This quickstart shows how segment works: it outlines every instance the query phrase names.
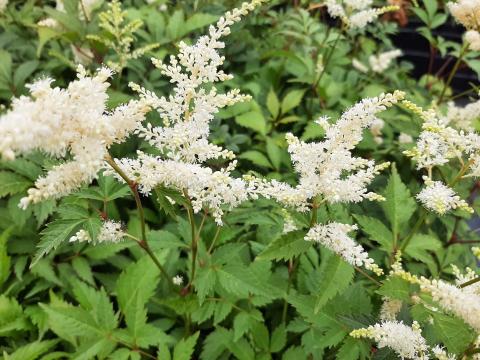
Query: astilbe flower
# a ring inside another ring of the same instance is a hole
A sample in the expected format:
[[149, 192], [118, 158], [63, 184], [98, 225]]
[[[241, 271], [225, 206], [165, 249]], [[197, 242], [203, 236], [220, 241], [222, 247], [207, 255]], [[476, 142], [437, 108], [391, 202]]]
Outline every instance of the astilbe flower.
[[368, 24], [373, 22], [378, 19], [379, 16], [387, 12], [397, 10], [398, 6], [387, 6], [379, 8], [372, 8], [373, 0], [326, 0], [325, 3], [329, 15], [333, 18], [340, 18], [344, 24], [353, 29], [359, 29], [363, 28]]
[[351, 225], [333, 222], [325, 225], [316, 225], [309, 230], [305, 237], [305, 241], [313, 241], [321, 244], [337, 254], [347, 262], [354, 266], [363, 266], [367, 269], [372, 271], [379, 275], [383, 274], [382, 269], [377, 266], [364, 250], [362, 246], [356, 243], [348, 234], [350, 232], [357, 229], [357, 225]]
[[7, 6], [9, 1], [7, 0], [0, 0], [0, 14], [5, 11], [5, 10]]
[[154, 63], [174, 86], [172, 95], [168, 97], [159, 97], [135, 84], [130, 85], [141, 94], [142, 98], [153, 103], [163, 122], [163, 126], [154, 127], [150, 124], [138, 127], [137, 133], [160, 151], [160, 155], [156, 156], [139, 152], [137, 159], [120, 159], [119, 164], [125, 173], [138, 183], [140, 191], [148, 195], [157, 185], [165, 185], [182, 191], [192, 199], [194, 211], [198, 212], [203, 208], [209, 208], [218, 225], [222, 223], [223, 205], [232, 207], [247, 199], [253, 187], [242, 179], [233, 178], [229, 175], [237, 163], [231, 162], [224, 170], [214, 171], [204, 163], [208, 160], [219, 159], [233, 160], [234, 153], [209, 142], [210, 124], [219, 109], [249, 99], [249, 96], [241, 95], [236, 88], [224, 94], [219, 94], [213, 84], [233, 78], [218, 68], [224, 63], [224, 57], [217, 52], [226, 45], [219, 40], [230, 33], [230, 27], [265, 0], [255, 0], [249, 3], [243, 3], [241, 7], [228, 12], [217, 22], [216, 26], [210, 26], [208, 35], [202, 36], [192, 45], [179, 44], [180, 51], [178, 56], [170, 56], [169, 65], [153, 58]]
[[31, 97], [24, 96], [13, 100], [12, 109], [0, 117], [0, 154], [4, 159], [13, 160], [17, 154], [25, 154], [38, 150], [58, 159], [65, 159], [66, 161], [50, 169], [46, 175], [36, 179], [35, 187], [28, 190], [28, 196], [21, 200], [21, 207], [26, 208], [30, 202], [35, 203], [50, 198], [58, 198], [69, 194], [83, 185], [91, 182], [104, 165], [104, 158], [111, 144], [123, 142], [144, 118], [150, 107], [146, 100], [133, 100], [108, 112], [105, 104], [108, 98], [106, 91], [110, 84], [106, 81], [111, 75], [111, 70], [102, 67], [94, 76], [87, 76], [83, 68], [79, 66], [78, 79], [70, 83], [66, 89], [51, 87], [52, 79], [44, 78], [28, 86]]
[[474, 30], [469, 30], [465, 33], [464, 38], [464, 39], [468, 44], [469, 48], [474, 51], [480, 51], [480, 34], [478, 31]]
[[401, 310], [403, 304], [401, 300], [389, 298], [387, 297], [383, 297], [382, 301], [383, 300], [379, 316], [381, 320], [386, 321], [395, 321], [397, 315]]
[[430, 293], [434, 301], [438, 303], [443, 310], [451, 313], [462, 319], [467, 324], [471, 326], [475, 331], [480, 332], [480, 296], [475, 293], [448, 283], [442, 280], [431, 280], [421, 277], [420, 282], [421, 290], [425, 292]]
[[459, 130], [472, 131], [474, 128], [474, 120], [479, 119], [480, 109], [480, 100], [477, 100], [462, 107], [456, 106], [454, 102], [449, 102], [446, 114], [441, 118], [444, 122]]
[[448, 2], [447, 6], [455, 19], [457, 21], [462, 24], [465, 28], [470, 29], [478, 29], [480, 25], [480, 1], [476, 0], [460, 0], [453, 2]]
[[70, 237], [69, 242], [86, 242], [90, 243], [95, 241], [95, 243], [116, 243], [120, 241], [125, 237], [125, 233], [122, 229], [122, 224], [111, 220], [104, 221], [100, 230], [95, 240], [92, 240], [90, 233], [83, 229], [80, 229], [74, 236]]
[[369, 58], [369, 65], [373, 72], [378, 73], [382, 73], [389, 68], [393, 60], [394, 60], [402, 55], [401, 51], [397, 49], [392, 50], [380, 53], [376, 55], [371, 55]]
[[433, 355], [434, 355], [437, 360], [456, 360], [457, 358], [454, 354], [450, 354], [446, 352], [446, 350], [442, 347], [438, 345], [435, 345], [431, 350]]
[[435, 212], [441, 215], [443, 215], [449, 211], [455, 209], [462, 209], [468, 212], [473, 212], [468, 203], [457, 195], [454, 190], [444, 184], [440, 181], [432, 181], [427, 178], [425, 181], [426, 185], [416, 197], [423, 205], [427, 209]]
[[419, 360], [428, 359], [428, 347], [425, 340], [421, 334], [421, 331], [418, 323], [414, 322], [411, 327], [406, 325], [402, 322], [392, 321], [381, 322], [367, 328], [354, 330], [349, 334], [355, 338], [369, 338], [374, 340], [380, 348], [388, 347], [395, 351], [401, 359], [412, 359]]
[[351, 152], [362, 139], [363, 130], [370, 127], [377, 119], [376, 114], [404, 98], [404, 92], [397, 91], [392, 94], [385, 94], [378, 97], [365, 99], [355, 105], [345, 112], [335, 124], [331, 125], [324, 117], [316, 121], [326, 129], [325, 139], [321, 142], [305, 143], [292, 134], [287, 134], [288, 150], [291, 156], [295, 171], [300, 175], [297, 187], [278, 181], [264, 181], [250, 177], [251, 182], [255, 184], [257, 193], [267, 198], [273, 198], [285, 205], [294, 207], [301, 211], [307, 210], [311, 199], [318, 197], [329, 203], [348, 202], [359, 202], [365, 199], [378, 200], [383, 198], [373, 192], [368, 192], [366, 188], [380, 171], [386, 167], [388, 163], [376, 165], [374, 161], [356, 157]]

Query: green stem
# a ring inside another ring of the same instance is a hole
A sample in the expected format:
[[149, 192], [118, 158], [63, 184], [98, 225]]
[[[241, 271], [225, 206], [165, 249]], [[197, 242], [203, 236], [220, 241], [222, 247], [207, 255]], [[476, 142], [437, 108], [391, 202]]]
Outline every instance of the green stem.
[[198, 250], [198, 241], [199, 235], [197, 236], [196, 228], [192, 205], [190, 199], [186, 190], [183, 191], [185, 197], [188, 202], [187, 208], [188, 218], [190, 223], [191, 229], [191, 251], [192, 255], [191, 272], [189, 282], [185, 288], [186, 290], [190, 290], [191, 287], [194, 280], [195, 275], [196, 271], [196, 262]]
[[402, 245], [400, 249], [403, 253], [413, 237], [424, 223], [428, 216], [428, 212], [423, 208], [422, 207], [420, 211], [422, 212], [417, 221], [412, 229], [405, 239], [403, 240]]
[[146, 233], [146, 225], [144, 211], [141, 201], [139, 193], [137, 184], [126, 175], [123, 171], [116, 163], [109, 153], [105, 158], [105, 160], [114, 170], [128, 185], [135, 199], [138, 214], [141, 225], [141, 239], [137, 242], [141, 248], [145, 250], [150, 257], [168, 282], [169, 286], [174, 289], [174, 285], [172, 280], [154, 253], [151, 249], [148, 243]]
[[356, 266], [354, 267], [356, 271], [363, 275], [370, 280], [376, 284], [376, 285], [381, 286], [382, 284], [377, 280], [371, 276], [362, 269]]
[[342, 35], [342, 31], [340, 31], [334, 42], [334, 43], [329, 52], [325, 61], [324, 66], [323, 64], [323, 69], [318, 78], [312, 86], [312, 88], [316, 88], [316, 87], [320, 82], [326, 70], [333, 55], [335, 49], [338, 43], [340, 38]]
[[473, 279], [459, 285], [460, 288], [463, 288], [474, 284], [478, 282], [480, 282], [480, 277], [477, 277]]
[[445, 83], [443, 88], [439, 99], [438, 104], [439, 105], [441, 104], [444, 98], [446, 91], [449, 86], [461, 63], [463, 58], [467, 51], [468, 47], [468, 45], [464, 45], [460, 51], [459, 57], [457, 59]]

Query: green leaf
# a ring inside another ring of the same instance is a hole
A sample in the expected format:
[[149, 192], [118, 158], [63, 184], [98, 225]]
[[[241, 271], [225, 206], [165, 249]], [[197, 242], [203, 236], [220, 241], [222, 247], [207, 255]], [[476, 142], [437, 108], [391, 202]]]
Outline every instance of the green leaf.
[[218, 359], [225, 350], [227, 346], [231, 341], [232, 337], [232, 333], [221, 327], [217, 327], [216, 329], [207, 336], [203, 342], [203, 346], [201, 354], [199, 359], [206, 360], [214, 360]]
[[185, 339], [180, 340], [175, 346], [174, 349], [173, 356], [173, 360], [190, 360], [192, 357], [195, 347], [198, 338], [200, 333], [198, 330], [195, 334]]
[[370, 354], [370, 349], [367, 343], [362, 341], [358, 341], [358, 340], [351, 337], [347, 337], [340, 347], [336, 355], [336, 360], [351, 360], [368, 359]]
[[30, 268], [32, 268], [40, 259], [51, 251], [56, 249], [61, 243], [67, 239], [84, 223], [84, 219], [60, 219], [52, 222], [48, 224], [45, 230], [41, 232], [42, 237], [40, 242], [38, 243], [37, 248], [38, 248], [31, 263]]
[[307, 251], [311, 246], [311, 242], [306, 241], [304, 240], [305, 232], [303, 231], [294, 231], [286, 234], [274, 240], [258, 255], [256, 259], [261, 260], [288, 260], [301, 254]]
[[385, 280], [380, 288], [377, 292], [379, 294], [389, 298], [401, 300], [406, 302], [410, 301], [410, 284], [405, 280], [399, 277], [395, 276], [390, 276]]
[[8, 278], [10, 274], [11, 259], [8, 255], [7, 248], [7, 243], [11, 232], [11, 228], [4, 230], [0, 236], [0, 289], [3, 284]]
[[271, 88], [267, 96], [266, 103], [267, 108], [269, 111], [273, 119], [275, 119], [278, 117], [280, 109], [280, 104], [277, 96], [273, 90], [273, 88]]
[[392, 167], [392, 172], [389, 178], [385, 192], [386, 201], [382, 202], [381, 204], [386, 216], [390, 223], [392, 228], [392, 232], [394, 236], [398, 236], [401, 227], [405, 225], [416, 210], [416, 203], [409, 190], [401, 180], [394, 164]]
[[183, 34], [188, 34], [188, 33], [206, 26], [209, 25], [218, 20], [218, 16], [206, 13], [196, 13], [186, 21], [184, 27]]
[[459, 355], [463, 353], [475, 339], [475, 334], [462, 320], [439, 313], [431, 313], [434, 322], [433, 327], [435, 333], [447, 347], [448, 351]]
[[255, 150], [250, 150], [242, 153], [238, 156], [239, 158], [244, 159], [250, 160], [253, 164], [263, 167], [269, 168], [273, 168], [270, 162], [266, 156], [260, 152]]
[[336, 255], [331, 255], [322, 269], [319, 276], [319, 282], [316, 286], [320, 292], [316, 296], [314, 313], [318, 313], [323, 306], [331, 299], [339, 293], [345, 290], [349, 285], [353, 279], [354, 273], [354, 268], [338, 256]]
[[285, 347], [287, 339], [285, 326], [286, 325], [282, 324], [278, 326], [277, 326], [273, 332], [272, 333], [270, 343], [270, 352], [274, 353], [280, 351]]
[[8, 52], [4, 50], [0, 50], [0, 83], [6, 84], [10, 84], [11, 79], [12, 65], [12, 60], [11, 56]]
[[266, 150], [270, 160], [276, 170], [280, 170], [281, 161], [281, 157], [282, 151], [278, 145], [277, 147], [277, 145], [273, 139], [267, 137], [266, 142]]
[[183, 35], [184, 33], [183, 29], [185, 28], [185, 23], [184, 14], [182, 10], [176, 10], [174, 13], [169, 16], [169, 21], [167, 27], [167, 32], [169, 39], [173, 40], [177, 39]]
[[142, 327], [146, 325], [147, 319], [147, 312], [145, 306], [148, 301], [153, 295], [159, 281], [159, 272], [152, 260], [148, 257], [144, 257], [137, 262], [130, 265], [122, 272], [117, 281], [116, 288], [117, 297], [121, 311], [125, 315], [125, 319], [128, 328], [133, 337], [137, 337]]
[[29, 76], [36, 70], [39, 65], [39, 62], [35, 60], [30, 60], [32, 61], [27, 61], [23, 63], [16, 69], [14, 73], [13, 82], [14, 86], [18, 89], [22, 87], [25, 83]]
[[255, 111], [250, 111], [237, 116], [235, 118], [236, 123], [240, 125], [251, 129], [263, 135], [265, 135], [267, 131], [266, 121], [262, 113], [254, 110]]
[[405, 250], [406, 254], [416, 259], [425, 263], [429, 263], [432, 259], [430, 252], [434, 253], [438, 250], [442, 248], [442, 244], [440, 240], [433, 235], [417, 234], [412, 237], [412, 238]]
[[35, 360], [40, 359], [40, 356], [48, 351], [57, 344], [60, 340], [47, 340], [45, 341], [35, 341], [26, 345], [22, 346], [18, 348], [12, 353], [5, 357], [5, 359], [12, 360]]
[[281, 113], [284, 114], [291, 110], [299, 105], [302, 99], [305, 92], [305, 90], [301, 89], [303, 90], [293, 90], [291, 91], [283, 98], [281, 106]]
[[92, 285], [96, 285], [94, 280], [92, 271], [89, 263], [84, 257], [76, 256], [72, 261], [72, 266], [75, 271], [79, 277], [81, 279]]
[[391, 231], [378, 219], [362, 215], [353, 215], [359, 225], [362, 231], [366, 233], [370, 239], [375, 241], [380, 244], [382, 249], [388, 253], [391, 253], [393, 249], [393, 235]]
[[6, 171], [0, 171], [0, 197], [5, 197], [3, 196], [12, 195], [24, 191], [32, 185], [32, 182], [22, 176], [19, 175], [12, 172]]

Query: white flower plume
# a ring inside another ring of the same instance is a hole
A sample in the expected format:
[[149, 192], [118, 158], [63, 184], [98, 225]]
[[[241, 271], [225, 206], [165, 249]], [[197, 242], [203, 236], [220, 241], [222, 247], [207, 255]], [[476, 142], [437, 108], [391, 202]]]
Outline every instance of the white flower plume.
[[94, 76], [87, 76], [83, 68], [79, 66], [78, 79], [70, 83], [66, 89], [51, 87], [52, 79], [41, 79], [29, 86], [31, 97], [23, 96], [13, 101], [12, 109], [0, 118], [0, 153], [4, 159], [13, 160], [17, 154], [25, 154], [35, 150], [39, 150], [53, 157], [67, 160], [59, 165], [55, 166], [44, 176], [36, 180], [35, 187], [28, 190], [28, 197], [21, 199], [21, 206], [25, 207], [32, 202], [38, 202], [48, 198], [56, 198], [67, 195], [83, 185], [92, 181], [104, 164], [103, 160], [109, 147], [114, 143], [122, 142], [144, 119], [149, 106], [146, 100], [132, 101], [118, 107], [111, 112], [106, 109], [108, 79], [111, 75], [111, 70], [102, 67]]
[[232, 161], [224, 170], [214, 171], [204, 163], [208, 160], [219, 159], [233, 160], [234, 153], [209, 142], [210, 124], [219, 109], [251, 98], [241, 94], [235, 89], [223, 94], [218, 93], [213, 83], [229, 80], [233, 77], [219, 69], [225, 59], [217, 52], [226, 46], [220, 39], [230, 33], [230, 27], [265, 0], [254, 0], [228, 12], [217, 22], [216, 26], [210, 26], [208, 35], [202, 36], [191, 46], [181, 42], [179, 56], [171, 56], [168, 65], [154, 58], [154, 63], [170, 81], [174, 85], [173, 94], [168, 97], [159, 97], [135, 84], [130, 85], [147, 101], [153, 103], [162, 118], [163, 126], [154, 127], [149, 124], [137, 128], [137, 133], [160, 151], [160, 157], [139, 152], [137, 159], [120, 159], [119, 164], [123, 171], [138, 183], [140, 191], [147, 194], [158, 185], [170, 186], [189, 194], [196, 212], [208, 207], [218, 224], [222, 223], [223, 206], [232, 207], [249, 198], [250, 185], [243, 180], [234, 178], [229, 175], [236, 165]]
[[347, 202], [359, 202], [365, 199], [382, 199], [379, 195], [369, 192], [366, 188], [380, 171], [389, 164], [376, 165], [374, 161], [356, 157], [351, 152], [362, 139], [363, 130], [372, 126], [377, 120], [376, 114], [404, 98], [404, 92], [397, 91], [391, 94], [383, 94], [378, 97], [365, 99], [355, 105], [345, 112], [335, 124], [330, 125], [324, 117], [316, 122], [326, 129], [325, 139], [321, 142], [307, 143], [301, 141], [292, 134], [287, 134], [288, 150], [291, 156], [294, 167], [299, 176], [298, 186], [294, 187], [288, 184], [274, 180], [270, 182], [254, 179], [250, 180], [256, 184], [258, 194], [268, 198], [272, 198], [288, 206], [293, 206], [300, 210], [308, 209], [309, 201], [317, 196], [330, 203]]
[[367, 269], [372, 271], [379, 275], [383, 274], [382, 269], [378, 267], [365, 251], [362, 246], [356, 243], [348, 234], [350, 232], [357, 229], [357, 225], [351, 225], [332, 222], [325, 225], [317, 225], [311, 228], [305, 237], [305, 241], [312, 241], [317, 242], [339, 255], [347, 262], [354, 266], [363, 266]]
[[402, 322], [392, 321], [385, 321], [363, 329], [358, 329], [351, 332], [350, 335], [355, 338], [369, 338], [374, 340], [377, 344], [379, 348], [389, 347], [399, 355], [401, 359], [405, 359], [424, 360], [428, 359], [428, 347], [425, 338], [421, 335], [421, 331], [418, 323], [414, 322], [411, 327], [406, 325]]

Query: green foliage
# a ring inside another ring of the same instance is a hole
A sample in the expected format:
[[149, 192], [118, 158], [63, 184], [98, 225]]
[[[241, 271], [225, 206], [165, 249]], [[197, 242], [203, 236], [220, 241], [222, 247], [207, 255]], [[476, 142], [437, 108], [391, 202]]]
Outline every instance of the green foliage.
[[[478, 265], [467, 244], [478, 241], [465, 213], [455, 211], [438, 218], [420, 208], [415, 197], [423, 183], [420, 172], [401, 153], [414, 145], [399, 142], [401, 132], [417, 138], [423, 124], [401, 104], [379, 115], [384, 121], [380, 143], [369, 129], [364, 130], [362, 142], [353, 151], [355, 156], [393, 164], [371, 184], [371, 190], [384, 196], [386, 201], [331, 205], [318, 198], [318, 209], [301, 212], [262, 198], [244, 203], [232, 211], [224, 207], [223, 226], [215, 224], [208, 207], [190, 215], [188, 211], [196, 207], [185, 194], [165, 184], [135, 198], [136, 182], [126, 185], [110, 175], [99, 174], [92, 184], [65, 198], [32, 204], [25, 212], [17, 206], [37, 179], [59, 162], [49, 154], [34, 152], [25, 157], [0, 161], [0, 340], [3, 359], [125, 359], [200, 360], [396, 359], [391, 349], [378, 349], [375, 343], [349, 336], [350, 331], [379, 322], [382, 303], [386, 298], [403, 302], [396, 318], [407, 324], [418, 321], [430, 346], [439, 344], [461, 359], [479, 351], [475, 331], [451, 311], [446, 311], [417, 285], [390, 273], [398, 249], [403, 251], [403, 269], [416, 275], [453, 281], [452, 264], [462, 270], [469, 266], [478, 275]], [[322, 2], [274, 0], [266, 4], [240, 24], [235, 24], [223, 50], [225, 72], [236, 76], [218, 90], [238, 88], [255, 100], [219, 110], [211, 124], [210, 141], [235, 153], [238, 163], [233, 176], [248, 174], [298, 184], [284, 134], [292, 133], [304, 141], [319, 141], [326, 131], [313, 121], [323, 115], [336, 120], [342, 111], [364, 98], [399, 89], [409, 92], [407, 98], [427, 108], [436, 102], [444, 89], [445, 97], [437, 109], [446, 110], [446, 100], [455, 100], [445, 73], [432, 71], [419, 80], [412, 78], [412, 65], [401, 59], [383, 73], [363, 72], [353, 66], [352, 59], [368, 65], [370, 57], [392, 48], [392, 36], [399, 30], [396, 23], [385, 20], [374, 22], [361, 31], [339, 26], [335, 21], [325, 21], [327, 14]], [[0, 116], [7, 112], [12, 98], [27, 94], [27, 84], [40, 77], [56, 78], [59, 86], [66, 86], [75, 75], [73, 70], [80, 61], [89, 73], [105, 63], [116, 71], [109, 89], [108, 109], [137, 97], [128, 86], [132, 81], [159, 95], [168, 97], [172, 86], [150, 62], [151, 55], [167, 62], [169, 55], [177, 53], [180, 40], [190, 44], [240, 1], [145, 1], [141, 0], [101, 1], [85, 10], [86, 1], [66, 0], [55, 9], [52, 1], [10, 1], [0, 20]], [[383, 276], [350, 264], [332, 252], [303, 239], [312, 225], [331, 222], [358, 224], [357, 234], [349, 234], [385, 272]], [[443, 6], [433, 0], [424, 0], [409, 9], [423, 24], [416, 30], [429, 41], [431, 54], [452, 58], [460, 56], [461, 44], [443, 38], [437, 30], [451, 21]], [[137, 150], [151, 151], [150, 143], [134, 135], [123, 144], [110, 147], [112, 158], [135, 157]], [[99, 231], [104, 220], [119, 221], [126, 236], [118, 243], [99, 242]], [[461, 176], [452, 188], [479, 210], [475, 195], [478, 188], [475, 178]], [[432, 170], [434, 179], [454, 180], [463, 164], [454, 161]], [[480, 73], [478, 52], [468, 51], [461, 63]], [[80, 231], [87, 233], [90, 241], [81, 243], [68, 241]], [[223, 159], [208, 160], [214, 170], [224, 167]], [[152, 111], [147, 117], [152, 124], [160, 124], [162, 119]], [[284, 233], [290, 220], [295, 230]], [[46, 18], [56, 26], [41, 25]], [[144, 211], [138, 212], [138, 198]]]

